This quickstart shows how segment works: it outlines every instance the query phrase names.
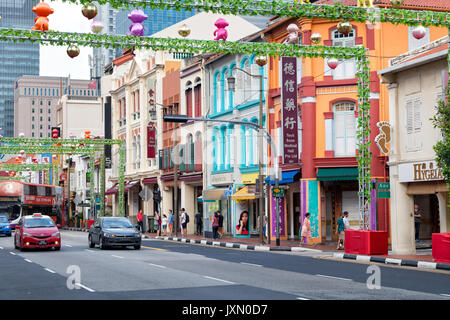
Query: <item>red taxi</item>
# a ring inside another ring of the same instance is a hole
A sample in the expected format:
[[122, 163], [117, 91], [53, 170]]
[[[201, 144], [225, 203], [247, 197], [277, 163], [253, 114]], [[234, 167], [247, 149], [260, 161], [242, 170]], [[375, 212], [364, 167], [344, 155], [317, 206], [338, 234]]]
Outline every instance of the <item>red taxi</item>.
[[27, 216], [23, 216], [16, 227], [14, 240], [15, 248], [22, 250], [30, 248], [53, 248], [56, 250], [60, 250], [61, 246], [61, 236], [58, 229], [61, 225], [55, 225], [54, 221], [49, 216], [38, 213], [34, 213], [33, 215]]

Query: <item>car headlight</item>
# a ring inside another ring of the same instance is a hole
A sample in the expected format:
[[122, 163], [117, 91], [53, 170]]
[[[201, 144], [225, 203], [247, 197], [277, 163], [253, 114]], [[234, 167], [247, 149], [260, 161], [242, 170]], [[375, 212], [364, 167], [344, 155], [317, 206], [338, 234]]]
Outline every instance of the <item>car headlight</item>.
[[114, 234], [104, 233], [104, 236], [107, 237], [115, 237], [115, 235]]
[[51, 235], [52, 237], [57, 236], [61, 235], [60, 234], [60, 232], [56, 232]]
[[135, 236], [136, 237], [141, 237], [141, 234], [140, 233], [136, 233]]
[[30, 237], [32, 237], [32, 235], [28, 233], [23, 233], [23, 236]]
[[11, 227], [9, 226], [5, 226], [5, 229], [9, 229]]

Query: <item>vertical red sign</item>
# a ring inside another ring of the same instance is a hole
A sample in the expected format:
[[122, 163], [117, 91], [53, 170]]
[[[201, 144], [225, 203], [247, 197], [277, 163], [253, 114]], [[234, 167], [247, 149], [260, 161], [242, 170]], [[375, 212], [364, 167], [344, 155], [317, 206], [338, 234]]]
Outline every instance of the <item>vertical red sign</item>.
[[297, 57], [281, 57], [281, 63], [282, 81], [281, 85], [282, 89], [282, 115], [283, 137], [283, 164], [297, 164], [299, 161], [298, 152], [299, 154], [298, 145], [298, 107], [297, 84]]
[[156, 156], [156, 129], [154, 125], [154, 123], [150, 122], [147, 128], [147, 158], [155, 158]]

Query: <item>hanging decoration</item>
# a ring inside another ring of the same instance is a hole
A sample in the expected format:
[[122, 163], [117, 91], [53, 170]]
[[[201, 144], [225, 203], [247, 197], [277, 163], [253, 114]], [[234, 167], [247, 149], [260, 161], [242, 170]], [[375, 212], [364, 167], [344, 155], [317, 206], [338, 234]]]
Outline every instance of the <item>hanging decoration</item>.
[[340, 21], [337, 26], [337, 30], [341, 33], [345, 35], [348, 35], [352, 30], [352, 24], [348, 21]]
[[188, 37], [191, 32], [190, 28], [185, 24], [183, 24], [178, 31], [178, 34], [183, 37]]
[[391, 5], [395, 8], [398, 9], [402, 6], [403, 6], [403, 4], [404, 0], [390, 0]]
[[129, 28], [129, 30], [133, 36], [137, 36], [141, 37], [144, 36], [144, 25], [141, 23], [146, 20], [147, 20], [148, 17], [142, 10], [138, 9], [134, 9], [128, 16], [128, 20], [129, 18], [132, 22], [132, 23]]
[[298, 44], [299, 40], [298, 33], [299, 33], [299, 29], [297, 25], [295, 24], [289, 24], [287, 28], [288, 35], [286, 39], [284, 40], [283, 44]]
[[80, 50], [78, 46], [74, 45], [70, 45], [67, 49], [67, 53], [70, 58], [73, 58], [78, 56], [80, 52]]
[[228, 36], [227, 30], [225, 28], [230, 25], [228, 23], [225, 19], [221, 18], [219, 18], [214, 24], [217, 28], [214, 32], [214, 36], [216, 36], [215, 41], [221, 40], [226, 41]]
[[335, 58], [332, 58], [328, 60], [327, 63], [330, 68], [334, 70], [335, 69], [336, 69], [339, 64], [339, 60]]
[[414, 38], [419, 40], [423, 38], [426, 34], [426, 28], [425, 28], [422, 26], [418, 26], [413, 29], [412, 33], [414, 37]]
[[357, 6], [360, 7], [374, 7], [373, 2], [375, 0], [357, 0]]
[[32, 30], [43, 31], [47, 31], [49, 28], [49, 21], [48, 17], [49, 15], [54, 13], [54, 11], [47, 3], [41, 2], [36, 5], [36, 6], [32, 8], [32, 11], [38, 15], [35, 19], [35, 26], [31, 28]]
[[19, 132], [19, 137], [22, 138], [26, 137], [25, 136], [25, 135], [22, 131], [20, 134]]
[[267, 56], [265, 55], [259, 55], [255, 57], [255, 63], [259, 66], [261, 67], [267, 64], [268, 60]]
[[322, 41], [322, 37], [320, 33], [313, 33], [310, 38], [312, 44], [318, 44]]
[[82, 13], [88, 20], [92, 19], [97, 15], [98, 11], [96, 5], [91, 2], [87, 3], [82, 7]]
[[99, 33], [103, 30], [104, 26], [102, 22], [97, 20], [93, 20], [91, 24], [91, 30], [92, 32], [97, 34]]

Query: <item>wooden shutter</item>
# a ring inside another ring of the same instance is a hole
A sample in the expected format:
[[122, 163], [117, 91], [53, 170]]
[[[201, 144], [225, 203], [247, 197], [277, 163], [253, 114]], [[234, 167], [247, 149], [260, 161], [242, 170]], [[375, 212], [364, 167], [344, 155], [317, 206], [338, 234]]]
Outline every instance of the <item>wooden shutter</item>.
[[202, 114], [201, 107], [201, 85], [197, 85], [194, 89], [194, 93], [195, 109], [195, 117], [201, 117], [201, 112]]
[[350, 112], [346, 114], [346, 121], [345, 125], [346, 131], [346, 154], [352, 157], [355, 153], [356, 148], [355, 147], [356, 142], [355, 141], [355, 133], [356, 129], [355, 124], [355, 117], [353, 112]]
[[186, 103], [186, 112], [188, 117], [192, 117], [192, 88], [191, 90], [190, 88], [185, 91]]
[[414, 104], [413, 100], [409, 100], [406, 104], [406, 124], [407, 140], [406, 147], [407, 151], [411, 151], [415, 150], [415, 144], [416, 146], [414, 131]]
[[337, 112], [335, 112], [334, 118], [334, 122], [335, 144], [335, 152], [336, 156], [340, 156], [345, 155], [346, 148], [345, 147], [345, 114]]
[[[252, 77], [248, 76], [250, 77], [251, 85], [251, 90], [249, 94], [250, 100], [260, 99], [259, 98], [260, 82], [260, 78], [256, 77]], [[259, 75], [260, 73], [260, 67], [255, 63], [251, 65], [251, 72], [249, 72], [253, 75]]]

